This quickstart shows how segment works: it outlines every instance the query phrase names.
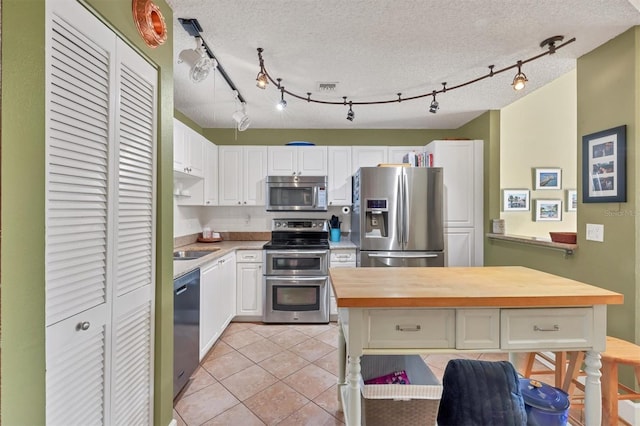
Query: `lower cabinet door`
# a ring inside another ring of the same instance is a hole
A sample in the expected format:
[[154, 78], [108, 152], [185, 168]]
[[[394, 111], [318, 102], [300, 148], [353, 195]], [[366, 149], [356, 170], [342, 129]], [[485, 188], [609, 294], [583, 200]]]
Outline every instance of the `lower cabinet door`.
[[262, 316], [263, 311], [262, 288], [262, 263], [237, 263], [237, 315], [242, 316]]
[[204, 267], [201, 271], [200, 294], [200, 346], [199, 357], [200, 362], [206, 354], [211, 348], [215, 342], [217, 330], [216, 311], [220, 299], [216, 292], [216, 282], [219, 275], [219, 264], [217, 260]]

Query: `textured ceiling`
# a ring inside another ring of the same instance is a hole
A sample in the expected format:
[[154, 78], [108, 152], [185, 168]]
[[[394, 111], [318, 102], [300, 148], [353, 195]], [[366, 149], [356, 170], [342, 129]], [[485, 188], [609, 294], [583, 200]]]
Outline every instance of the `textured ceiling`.
[[[167, 0], [174, 11], [174, 58], [184, 49], [195, 48], [195, 41], [178, 22], [178, 18], [196, 18], [203, 29], [202, 36], [246, 100], [252, 128], [419, 129], [456, 128], [488, 110], [502, 108], [575, 68], [576, 59], [640, 22], [637, 0], [394, 0], [315, 1], [309, 0]], [[516, 71], [511, 70], [468, 86], [437, 95], [440, 108], [436, 115], [428, 112], [431, 97], [391, 104], [354, 106], [355, 121], [346, 120], [347, 106], [313, 104], [286, 96], [288, 107], [280, 113], [274, 106], [280, 98], [280, 91], [271, 83], [266, 90], [259, 90], [254, 83], [259, 68], [256, 48], [263, 47], [265, 66], [273, 78], [281, 78], [286, 89], [304, 96], [309, 91], [315, 99], [341, 102], [344, 95], [354, 102], [397, 99], [397, 93], [409, 97], [440, 90], [444, 81], [451, 87], [487, 74], [489, 64], [499, 69], [544, 52], [539, 42], [554, 35], [563, 35], [566, 41], [575, 36], [576, 40], [557, 52], [522, 66], [529, 81], [525, 89], [517, 93], [510, 85]], [[234, 128], [232, 114], [239, 106], [227, 84], [217, 71], [200, 83], [192, 83], [188, 77], [189, 67], [183, 63], [174, 65], [175, 107], [203, 128]], [[322, 94], [317, 87], [319, 82], [338, 82], [338, 90]]]

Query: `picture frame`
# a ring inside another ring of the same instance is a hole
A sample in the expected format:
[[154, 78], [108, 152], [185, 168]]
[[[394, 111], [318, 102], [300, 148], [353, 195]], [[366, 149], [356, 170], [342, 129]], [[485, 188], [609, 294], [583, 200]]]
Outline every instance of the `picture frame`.
[[626, 125], [616, 127], [587, 135], [582, 137], [582, 203], [627, 202], [626, 191]]
[[561, 168], [534, 168], [534, 190], [545, 189], [561, 189]]
[[545, 221], [562, 221], [562, 200], [552, 199], [535, 199], [535, 220], [540, 222]]
[[507, 212], [510, 211], [530, 211], [530, 191], [527, 189], [503, 189], [503, 211]]
[[575, 211], [577, 211], [577, 190], [575, 189], [570, 189], [566, 191], [566, 198], [565, 203], [566, 207], [566, 211], [570, 212]]

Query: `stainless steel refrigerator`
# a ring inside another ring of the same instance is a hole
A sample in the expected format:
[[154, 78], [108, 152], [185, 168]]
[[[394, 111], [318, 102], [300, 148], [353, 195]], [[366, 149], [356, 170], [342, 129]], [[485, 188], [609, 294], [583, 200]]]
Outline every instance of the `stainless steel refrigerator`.
[[357, 247], [357, 266], [368, 267], [395, 267], [444, 266], [443, 201], [443, 172], [440, 168], [394, 167], [362, 167], [353, 177], [353, 205], [351, 219], [351, 239]]

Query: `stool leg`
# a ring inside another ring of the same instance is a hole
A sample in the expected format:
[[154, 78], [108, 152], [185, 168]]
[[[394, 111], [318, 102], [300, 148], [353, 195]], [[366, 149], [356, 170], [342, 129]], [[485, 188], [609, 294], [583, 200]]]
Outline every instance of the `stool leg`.
[[584, 351], [575, 351], [568, 354], [569, 363], [562, 387], [561, 389], [565, 391], [570, 396], [572, 396], [574, 391], [575, 387], [574, 379], [578, 376], [584, 359]]
[[603, 424], [616, 426], [618, 423], [618, 368], [617, 362], [605, 361], [602, 364], [602, 386], [603, 408]]
[[562, 387], [566, 373], [566, 352], [555, 352], [555, 387], [560, 388]]
[[524, 377], [528, 377], [527, 378], [531, 377], [531, 373], [532, 371], [536, 353], [534, 352], [530, 352], [527, 357], [523, 373]]

